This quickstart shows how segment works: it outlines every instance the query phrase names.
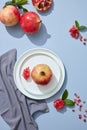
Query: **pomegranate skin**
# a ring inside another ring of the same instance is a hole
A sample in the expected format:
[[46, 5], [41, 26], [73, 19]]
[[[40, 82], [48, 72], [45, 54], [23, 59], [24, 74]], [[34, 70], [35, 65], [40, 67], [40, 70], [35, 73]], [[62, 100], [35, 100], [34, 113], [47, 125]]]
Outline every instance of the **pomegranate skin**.
[[26, 33], [31, 34], [33, 34], [39, 31], [41, 26], [41, 21], [39, 15], [37, 13], [30, 11], [31, 12], [27, 12], [21, 15], [20, 20], [20, 26], [22, 30]]
[[20, 18], [20, 13], [18, 9], [14, 6], [10, 5], [3, 7], [0, 12], [0, 21], [6, 26], [13, 26], [17, 24], [19, 22]]

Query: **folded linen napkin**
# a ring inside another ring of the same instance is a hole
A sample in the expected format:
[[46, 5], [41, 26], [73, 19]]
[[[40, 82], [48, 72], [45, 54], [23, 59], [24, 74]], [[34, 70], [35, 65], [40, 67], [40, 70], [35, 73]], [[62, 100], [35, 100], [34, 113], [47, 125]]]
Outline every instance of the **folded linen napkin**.
[[40, 111], [41, 112], [48, 112], [48, 107], [45, 101], [43, 100], [40, 101], [31, 99], [23, 95], [17, 88], [14, 81], [13, 76], [13, 71], [14, 67], [17, 57], [17, 53], [16, 49], [13, 49], [0, 56], [0, 114], [8, 125], [10, 126], [11, 130], [37, 130], [38, 128], [38, 126], [34, 119], [33, 114]]

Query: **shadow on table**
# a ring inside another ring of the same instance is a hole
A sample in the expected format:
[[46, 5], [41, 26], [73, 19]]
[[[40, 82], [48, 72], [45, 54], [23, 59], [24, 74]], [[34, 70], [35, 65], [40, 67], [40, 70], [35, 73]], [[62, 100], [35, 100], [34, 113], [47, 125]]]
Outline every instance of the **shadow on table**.
[[25, 34], [21, 29], [19, 24], [16, 25], [11, 27], [6, 27], [7, 32], [12, 36], [16, 38], [20, 38], [23, 37], [24, 33]]
[[65, 77], [63, 85], [59, 91], [54, 95], [51, 97], [47, 99], [46, 100], [47, 103], [52, 102], [56, 99], [61, 98], [61, 97], [63, 93], [66, 88], [68, 78], [66, 68], [65, 69]]
[[76, 106], [69, 106], [71, 107], [67, 106], [64, 106], [64, 108], [56, 111], [58, 111], [58, 112], [62, 114], [66, 112], [68, 108], [71, 109], [75, 107]]
[[6, 27], [7, 32], [12, 36], [16, 38], [20, 38], [24, 36], [25, 34], [29, 40], [34, 44], [38, 46], [40, 46], [46, 43], [46, 42], [51, 36], [51, 35], [47, 33], [47, 30], [44, 24], [42, 22], [42, 25], [40, 31], [38, 33], [30, 35], [31, 34], [27, 34], [22, 31], [18, 23], [16, 26], [10, 27]]
[[26, 34], [29, 40], [34, 44], [38, 46], [40, 46], [46, 43], [46, 42], [51, 36], [51, 35], [47, 33], [47, 30], [44, 24], [42, 22], [42, 25], [40, 31], [37, 33], [32, 35]]

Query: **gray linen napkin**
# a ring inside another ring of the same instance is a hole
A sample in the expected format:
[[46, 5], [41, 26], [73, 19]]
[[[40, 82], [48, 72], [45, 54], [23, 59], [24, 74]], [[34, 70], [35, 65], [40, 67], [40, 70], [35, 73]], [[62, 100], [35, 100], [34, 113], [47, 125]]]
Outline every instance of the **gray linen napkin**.
[[14, 65], [16, 61], [17, 57], [17, 53], [16, 49], [13, 49], [0, 56], [0, 114], [8, 125], [10, 126], [11, 130], [37, 130], [38, 128], [38, 126], [33, 116], [34, 114], [35, 113], [40, 111], [41, 112], [48, 112], [48, 107], [45, 101], [43, 100], [40, 101], [31, 99], [23, 95], [17, 88], [14, 82], [13, 75], [13, 71]]

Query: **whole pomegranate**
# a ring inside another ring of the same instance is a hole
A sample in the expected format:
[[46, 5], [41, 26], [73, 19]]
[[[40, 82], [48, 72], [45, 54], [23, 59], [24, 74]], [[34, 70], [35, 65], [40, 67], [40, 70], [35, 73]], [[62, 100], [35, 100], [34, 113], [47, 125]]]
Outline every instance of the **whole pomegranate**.
[[41, 20], [38, 14], [34, 12], [30, 11], [31, 12], [27, 12], [21, 15], [20, 20], [20, 26], [24, 32], [28, 33], [29, 34], [33, 34], [39, 31], [41, 26]]
[[19, 21], [20, 19], [20, 15], [19, 11], [15, 6], [9, 5], [4, 7], [3, 7], [1, 11], [0, 12], [0, 21], [6, 26], [12, 26], [16, 25]]

